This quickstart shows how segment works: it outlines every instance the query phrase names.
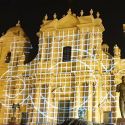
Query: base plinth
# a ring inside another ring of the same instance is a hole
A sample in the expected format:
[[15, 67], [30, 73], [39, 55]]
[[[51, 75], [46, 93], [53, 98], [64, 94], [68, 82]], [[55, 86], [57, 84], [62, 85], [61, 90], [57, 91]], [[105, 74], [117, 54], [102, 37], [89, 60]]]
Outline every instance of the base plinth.
[[115, 125], [125, 125], [125, 118], [118, 118], [117, 120], [117, 124]]

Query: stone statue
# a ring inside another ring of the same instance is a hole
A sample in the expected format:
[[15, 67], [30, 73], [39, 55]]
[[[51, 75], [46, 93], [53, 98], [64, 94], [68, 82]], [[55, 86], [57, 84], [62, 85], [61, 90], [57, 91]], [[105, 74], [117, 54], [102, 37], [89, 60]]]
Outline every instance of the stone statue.
[[119, 92], [120, 93], [119, 100], [119, 105], [122, 118], [125, 118], [125, 76], [122, 76], [122, 83], [118, 84], [116, 88], [116, 92]]
[[20, 108], [20, 107], [19, 103], [15, 104], [13, 103], [12, 107], [13, 115], [11, 118], [11, 123], [15, 123], [16, 121], [15, 112], [16, 114], [16, 109], [19, 108]]

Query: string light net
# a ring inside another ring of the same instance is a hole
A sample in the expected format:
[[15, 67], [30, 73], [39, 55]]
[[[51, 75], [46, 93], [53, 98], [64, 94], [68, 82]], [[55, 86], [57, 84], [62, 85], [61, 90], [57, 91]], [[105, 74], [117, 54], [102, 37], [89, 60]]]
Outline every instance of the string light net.
[[[98, 123], [106, 122], [111, 123], [115, 123], [117, 111], [116, 110], [118, 106], [117, 101], [118, 97], [115, 91], [116, 86], [114, 82], [114, 76], [112, 72], [115, 67], [114, 60], [112, 56], [106, 52], [103, 52], [101, 47], [102, 41], [102, 33], [99, 29], [91, 28], [93, 29], [69, 30], [62, 30], [51, 32], [44, 32], [40, 35], [39, 42], [39, 50], [36, 58], [32, 61], [24, 65], [24, 59], [29, 48], [24, 46], [20, 47], [23, 42], [21, 41], [17, 43], [15, 40], [11, 47], [12, 56], [11, 57], [11, 61], [8, 68], [6, 89], [5, 90], [6, 96], [5, 105], [7, 109], [6, 116], [4, 120], [4, 124], [6, 124], [12, 120], [13, 114], [13, 110], [12, 105], [20, 104], [18, 109], [17, 105], [14, 114], [17, 123], [26, 123], [30, 125], [54, 125], [63, 123], [66, 119], [71, 118], [78, 118], [83, 119], [87, 121]], [[108, 115], [108, 117], [105, 116]]]

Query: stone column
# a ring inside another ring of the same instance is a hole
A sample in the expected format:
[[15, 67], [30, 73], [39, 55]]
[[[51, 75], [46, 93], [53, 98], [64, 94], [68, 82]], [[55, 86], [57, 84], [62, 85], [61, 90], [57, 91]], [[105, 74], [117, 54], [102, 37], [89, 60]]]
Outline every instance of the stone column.
[[38, 114], [40, 106], [40, 102], [41, 98], [40, 93], [40, 88], [41, 88], [39, 84], [36, 84], [35, 88], [35, 92], [34, 95], [35, 93], [33, 101], [34, 108], [33, 113], [32, 121], [35, 125], [38, 121]]
[[47, 118], [46, 119], [48, 124], [51, 124], [52, 120], [51, 118], [52, 116], [52, 110], [53, 106], [52, 108], [52, 102], [51, 89], [51, 85], [48, 85], [47, 96], [47, 102], [46, 106], [47, 110], [46, 108], [47, 116]]
[[115, 85], [114, 83], [111, 83], [111, 95], [114, 97], [111, 97], [111, 110], [112, 114], [111, 118], [112, 116], [111, 121], [112, 123], [116, 123], [116, 119], [117, 121], [116, 116], [116, 107], [117, 103], [116, 105], [116, 99], [115, 101], [116, 98]]
[[99, 100], [98, 102], [99, 98], [99, 87], [97, 83], [93, 83], [93, 93], [94, 91], [92, 102], [93, 100], [92, 105], [93, 109], [92, 107], [93, 111], [92, 112], [92, 121], [98, 123], [99, 123], [99, 113], [98, 108], [99, 102], [98, 104]]
[[89, 91], [88, 98], [89, 96], [88, 101], [88, 121], [92, 121], [92, 105], [93, 91], [92, 84], [93, 83], [89, 82]]
[[76, 104], [75, 107], [75, 116], [73, 117], [78, 118], [78, 111], [80, 107], [80, 83], [78, 82], [76, 82], [75, 87], [75, 92], [76, 90], [75, 94], [76, 92], [75, 99]]
[[80, 39], [79, 50], [78, 60], [82, 60], [83, 54], [84, 56], [84, 51], [82, 50], [84, 50], [83, 46], [84, 42], [84, 32], [80, 30], [79, 34], [80, 32], [79, 36], [80, 34], [79, 41]]
[[42, 58], [41, 62], [44, 62], [46, 58], [46, 54], [47, 44], [46, 40], [47, 36], [46, 34], [48, 33], [43, 33], [42, 40], [44, 40], [40, 43], [42, 44], [41, 47], [41, 52], [40, 50], [41, 56], [41, 60]]

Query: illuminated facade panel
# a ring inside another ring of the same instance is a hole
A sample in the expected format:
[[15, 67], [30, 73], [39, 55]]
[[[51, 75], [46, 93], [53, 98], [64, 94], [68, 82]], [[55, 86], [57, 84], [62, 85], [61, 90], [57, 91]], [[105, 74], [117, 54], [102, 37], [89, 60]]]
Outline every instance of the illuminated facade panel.
[[121, 77], [125, 74], [124, 70], [125, 66], [124, 60], [120, 58], [120, 50], [117, 45], [114, 48], [114, 57], [108, 53], [108, 45], [104, 44], [102, 46], [102, 36], [104, 29], [100, 17], [94, 18], [92, 14], [88, 16], [83, 16], [77, 17], [72, 14], [70, 9], [66, 16], [58, 20], [55, 17], [54, 20], [49, 20], [45, 19], [38, 34], [39, 38], [39, 50], [36, 58], [32, 61], [26, 64], [24, 62], [29, 49], [31, 48], [27, 39], [21, 39], [13, 37], [14, 38], [11, 43], [11, 48], [6, 52], [11, 52], [11, 54], [6, 53], [4, 57], [7, 60], [8, 68], [7, 72], [3, 75], [1, 75], [1, 81], [4, 80], [5, 84], [5, 90], [4, 88], [5, 98], [3, 102], [2, 101], [5, 116], [1, 123], [7, 124], [14, 119], [17, 123], [25, 123], [35, 125], [45, 125], [50, 124], [54, 125], [63, 123], [67, 118], [80, 118], [90, 122], [99, 123], [115, 123], [117, 118], [120, 117], [118, 99], [118, 95], [116, 92], [116, 85], [121, 82]]

